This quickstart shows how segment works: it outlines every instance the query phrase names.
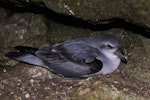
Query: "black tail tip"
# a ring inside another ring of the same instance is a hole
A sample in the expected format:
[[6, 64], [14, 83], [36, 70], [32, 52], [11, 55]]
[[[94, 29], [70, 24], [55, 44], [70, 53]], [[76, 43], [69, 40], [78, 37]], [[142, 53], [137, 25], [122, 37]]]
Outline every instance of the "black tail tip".
[[18, 52], [9, 52], [4, 55], [9, 58], [13, 58], [25, 55], [25, 54]]

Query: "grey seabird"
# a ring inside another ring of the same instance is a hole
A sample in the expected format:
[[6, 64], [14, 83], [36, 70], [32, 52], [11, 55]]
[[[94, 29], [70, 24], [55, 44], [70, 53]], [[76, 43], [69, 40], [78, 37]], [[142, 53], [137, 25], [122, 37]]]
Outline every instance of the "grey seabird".
[[52, 72], [66, 79], [82, 79], [95, 75], [105, 74], [109, 74], [113, 72], [119, 67], [120, 61], [126, 62], [127, 61], [127, 57], [122, 53], [122, 44], [121, 40], [117, 37], [113, 35], [103, 35], [105, 36], [95, 37], [81, 38], [69, 39], [59, 43], [46, 47], [40, 48], [41, 49], [23, 46], [19, 46], [13, 47], [19, 51], [17, 52], [10, 52], [6, 54], [6, 56], [12, 59], [26, 63], [35, 65], [43, 67], [48, 69]]

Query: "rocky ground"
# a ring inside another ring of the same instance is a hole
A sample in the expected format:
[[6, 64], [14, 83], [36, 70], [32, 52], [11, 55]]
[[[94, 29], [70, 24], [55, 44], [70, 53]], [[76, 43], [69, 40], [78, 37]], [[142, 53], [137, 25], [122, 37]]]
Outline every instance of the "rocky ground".
[[[149, 100], [150, 96], [150, 55], [149, 53], [150, 49], [149, 26], [148, 22], [149, 18], [141, 17], [145, 15], [143, 8], [137, 11], [142, 14], [141, 10], [143, 10], [143, 14], [135, 18], [131, 15], [125, 14], [121, 15], [124, 11], [123, 9], [117, 13], [117, 20], [98, 21], [93, 19], [95, 15], [90, 15], [85, 18], [85, 16], [87, 13], [83, 16], [81, 12], [74, 12], [75, 16], [70, 18], [70, 12], [64, 12], [59, 9], [57, 11], [52, 7], [54, 6], [48, 7], [51, 3], [46, 3], [48, 8], [53, 10], [57, 13], [53, 13], [47, 14], [40, 12], [46, 9], [40, 9], [41, 11], [37, 12], [33, 11], [30, 9], [23, 8], [23, 10], [8, 9], [8, 7], [0, 8], [0, 41], [1, 39], [0, 46], [0, 96], [1, 100], [27, 100], [25, 99], [34, 100]], [[96, 76], [83, 80], [65, 80], [53, 74], [48, 70], [43, 68], [14, 61], [5, 57], [4, 54], [10, 51], [15, 51], [12, 47], [19, 45], [23, 45], [37, 47], [41, 47], [53, 44], [64, 40], [70, 38], [81, 37], [98, 36], [105, 34], [115, 34], [123, 40], [125, 45], [124, 50], [129, 59], [127, 64], [121, 63], [119, 69], [113, 73], [109, 75], [101, 76]], [[108, 11], [101, 19], [110, 19], [115, 15], [109, 14], [108, 15]], [[134, 12], [134, 9], [140, 7], [141, 4], [135, 3], [132, 9]], [[63, 6], [70, 11], [74, 9], [69, 10], [68, 6]], [[63, 18], [68, 19], [67, 21], [63, 21]], [[130, 21], [126, 19], [130, 19], [134, 19], [135, 20]], [[137, 21], [138, 18], [143, 18], [139, 21]], [[134, 2], [127, 2], [126, 3], [130, 4]], [[128, 12], [132, 10], [130, 10], [124, 10]], [[65, 5], [68, 4], [66, 0]], [[147, 6], [145, 6], [146, 11], [147, 10]], [[120, 25], [122, 27], [116, 27]], [[95, 19], [100, 19], [100, 17]], [[121, 2], [121, 4], [125, 4]], [[144, 20], [146, 23], [145, 25]]]

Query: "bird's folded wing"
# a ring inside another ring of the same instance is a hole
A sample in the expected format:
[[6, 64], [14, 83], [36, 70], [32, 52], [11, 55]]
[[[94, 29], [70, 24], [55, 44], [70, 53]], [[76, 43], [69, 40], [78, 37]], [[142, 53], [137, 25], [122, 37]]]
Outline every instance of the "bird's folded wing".
[[[49, 66], [49, 67], [53, 72], [58, 74], [67, 78], [79, 78], [86, 77], [86, 75], [90, 75], [88, 77], [92, 74], [96, 73], [101, 70], [102, 66], [102, 62], [100, 60], [96, 59], [98, 55], [98, 51], [97, 49], [90, 46], [88, 46], [84, 44], [73, 43], [73, 44], [66, 45], [62, 44], [55, 45], [51, 47], [48, 47], [37, 50], [39, 51], [36, 54], [39, 58], [43, 60], [46, 65]], [[54, 66], [56, 67], [53, 67]]]
[[59, 45], [56, 47], [54, 49], [66, 58], [73, 61], [81, 63], [83, 62], [84, 63], [90, 63], [94, 61], [98, 55], [98, 51], [99, 52], [97, 49], [90, 46], [88, 46], [85, 44], [81, 44], [75, 43], [77, 44], [68, 44], [70, 45], [63, 44]]

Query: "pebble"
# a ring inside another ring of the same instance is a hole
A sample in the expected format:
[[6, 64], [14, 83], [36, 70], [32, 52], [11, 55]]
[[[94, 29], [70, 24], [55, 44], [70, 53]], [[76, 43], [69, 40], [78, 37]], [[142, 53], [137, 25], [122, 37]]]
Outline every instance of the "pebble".
[[34, 78], [40, 76], [42, 76], [42, 74], [43, 73], [39, 72], [36, 74], [31, 76]]
[[25, 98], [29, 98], [31, 96], [29, 94], [25, 94]]
[[30, 79], [30, 82], [33, 83], [35, 81], [32, 79]]
[[4, 74], [6, 71], [6, 69], [3, 69]]

